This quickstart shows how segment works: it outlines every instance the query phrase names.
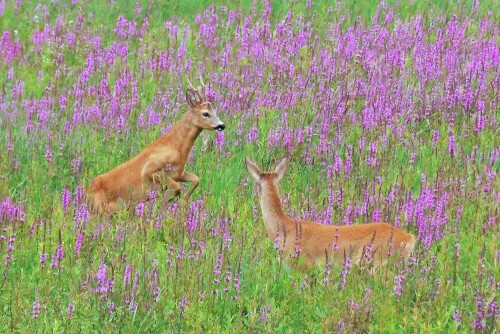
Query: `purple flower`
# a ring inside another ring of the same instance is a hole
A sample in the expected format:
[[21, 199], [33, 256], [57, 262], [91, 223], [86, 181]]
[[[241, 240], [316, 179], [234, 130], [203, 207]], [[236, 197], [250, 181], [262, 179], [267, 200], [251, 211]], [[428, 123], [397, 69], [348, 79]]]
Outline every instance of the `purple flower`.
[[352, 266], [351, 258], [349, 256], [345, 256], [344, 261], [343, 268], [341, 272], [339, 286], [340, 290], [346, 289], [345, 288], [346, 284], [347, 280], [346, 281], [348, 272], [349, 273]]
[[80, 157], [72, 160], [71, 161], [71, 167], [74, 173], [75, 172], [77, 174], [81, 172], [82, 168], [82, 160]]
[[453, 318], [458, 328], [461, 324], [461, 319], [460, 314], [458, 309], [455, 309], [454, 311]]
[[107, 273], [106, 266], [103, 262], [101, 264], [96, 275], [97, 285], [96, 289], [92, 291], [99, 294], [101, 299], [105, 299], [113, 292], [114, 284], [114, 280], [110, 278], [107, 277]]
[[6, 271], [10, 265], [11, 259], [12, 261], [13, 256], [12, 254], [15, 248], [14, 249], [14, 244], [16, 235], [14, 234], [13, 234], [9, 237], [7, 249], [7, 253], [5, 259], [5, 265]]
[[32, 319], [36, 319], [40, 313], [40, 304], [38, 296], [33, 303], [32, 314]]
[[180, 310], [181, 315], [184, 315], [185, 310], [188, 304], [188, 301], [186, 297], [184, 295], [179, 302], [178, 305], [178, 307]]
[[439, 139], [439, 135], [440, 135], [438, 130], [434, 130], [433, 132], [432, 143], [432, 147], [435, 148]]
[[274, 240], [274, 248], [277, 250], [279, 250], [281, 241], [281, 237], [279, 233], [279, 230]]
[[45, 252], [45, 250], [43, 250], [41, 255], [40, 258], [40, 268], [43, 269], [45, 268], [46, 257], [47, 255]]
[[52, 152], [49, 147], [46, 147], [45, 157], [46, 161], [50, 163], [51, 162], [53, 161], [53, 156]]
[[136, 214], [138, 217], [142, 217], [144, 213], [144, 203], [141, 202], [137, 204], [136, 210]]
[[258, 212], [259, 214], [259, 210], [257, 206], [258, 205], [254, 205], [252, 209], [253, 218], [254, 222], [257, 222], [259, 218]]
[[340, 333], [341, 333], [345, 331], [345, 324], [343, 320], [341, 320], [343, 319], [339, 320], [338, 325], [337, 332]]
[[215, 264], [213, 273], [214, 275], [214, 283], [218, 284], [219, 282], [220, 284], [220, 279], [219, 277], [221, 273], [221, 271], [223, 260], [223, 254], [221, 253], [219, 253]]
[[61, 243], [59, 243], [54, 254], [52, 258], [51, 267], [52, 269], [57, 268], [57, 269], [61, 269], [61, 261], [63, 260], [64, 256], [63, 248]]
[[450, 129], [448, 132], [448, 136], [449, 142], [448, 149], [450, 156], [450, 157], [454, 158], [455, 156], [455, 139], [453, 129]]
[[238, 270], [235, 275], [233, 280], [234, 284], [233, 282], [233, 287], [236, 292], [238, 292], [240, 288], [240, 273]]
[[268, 313], [270, 312], [271, 308], [270, 304], [269, 303], [266, 307], [261, 309], [261, 314], [260, 321], [265, 324], [268, 322]]
[[76, 226], [80, 226], [80, 225], [84, 228], [85, 228], [89, 220], [89, 211], [85, 204], [81, 204], [75, 213], [74, 220], [76, 224]]
[[71, 193], [69, 190], [65, 189], [63, 189], [62, 192], [62, 204], [63, 212], [66, 213], [67, 211], [67, 209], [71, 201]]
[[84, 196], [84, 186], [80, 184], [80, 185], [77, 186], [74, 193], [74, 202], [75, 206], [77, 206], [82, 203]]
[[73, 301], [70, 301], [68, 305], [67, 311], [67, 315], [68, 319], [71, 319], [73, 314], [74, 306], [74, 305]]
[[140, 14], [142, 12], [142, 8], [140, 3], [138, 0], [135, 5], [135, 6], [134, 10], [136, 14]]
[[64, 95], [60, 95], [58, 99], [58, 100], [60, 107], [61, 111], [64, 111], [66, 109], [67, 105], [67, 99]]
[[74, 258], [77, 259], [79, 254], [80, 254], [81, 246], [82, 248], [83, 232], [81, 231], [79, 231], [77, 235], [76, 242], [75, 240], [74, 253]]
[[217, 132], [216, 137], [216, 145], [219, 152], [219, 153], [223, 152], [224, 138], [224, 132]]
[[[397, 275], [395, 278], [394, 295], [397, 297], [401, 297], [403, 293], [404, 289], [403, 284], [406, 279], [407, 278], [403, 275]], [[399, 298], [398, 299], [399, 301]]]
[[130, 283], [131, 277], [132, 268], [131, 265], [127, 265], [125, 269], [124, 278], [124, 286], [128, 285]]
[[246, 142], [257, 142], [259, 138], [259, 136], [258, 129], [254, 126], [252, 126], [249, 131], [246, 137], [245, 138]]

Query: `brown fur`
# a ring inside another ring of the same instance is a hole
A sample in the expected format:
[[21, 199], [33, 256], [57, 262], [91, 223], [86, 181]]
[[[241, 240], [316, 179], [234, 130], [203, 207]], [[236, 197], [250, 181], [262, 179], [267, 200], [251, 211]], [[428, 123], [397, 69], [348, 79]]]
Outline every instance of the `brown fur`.
[[178, 123], [166, 134], [145, 147], [141, 152], [130, 160], [95, 178], [91, 184], [87, 192], [93, 209], [100, 213], [111, 213], [116, 210], [119, 198], [128, 201], [143, 200], [151, 190], [158, 189], [163, 190], [167, 188], [175, 189], [172, 199], [180, 195], [181, 187], [178, 182], [191, 182], [192, 186], [183, 199], [187, 200], [198, 185], [199, 179], [196, 175], [186, 172], [184, 168], [195, 141], [203, 129], [218, 130], [223, 130], [224, 126], [200, 89], [189, 88], [186, 93], [186, 99], [191, 109], [186, 112]]
[[398, 228], [386, 223], [372, 223], [344, 226], [325, 225], [310, 221], [293, 219], [284, 212], [281, 203], [277, 183], [282, 178], [286, 168], [287, 159], [282, 159], [278, 164], [274, 172], [262, 172], [254, 162], [247, 158], [246, 163], [247, 170], [256, 182], [265, 226], [269, 238], [275, 242], [278, 236], [278, 250], [283, 255], [286, 262], [293, 264], [295, 258], [300, 257], [301, 268], [308, 268], [315, 264], [319, 264], [332, 259], [343, 262], [345, 256], [349, 256], [353, 262], [359, 265], [367, 246], [371, 243], [371, 257], [373, 261], [373, 270], [388, 262], [388, 251], [403, 258], [407, 257], [413, 250], [417, 239], [411, 234], [405, 232]]

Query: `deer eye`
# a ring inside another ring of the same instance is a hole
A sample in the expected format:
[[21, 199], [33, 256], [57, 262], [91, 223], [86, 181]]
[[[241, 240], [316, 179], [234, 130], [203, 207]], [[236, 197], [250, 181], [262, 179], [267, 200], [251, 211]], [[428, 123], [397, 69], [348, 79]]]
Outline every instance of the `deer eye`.
[[207, 112], [204, 112], [203, 115], [204, 117], [209, 118], [210, 116], [211, 115]]

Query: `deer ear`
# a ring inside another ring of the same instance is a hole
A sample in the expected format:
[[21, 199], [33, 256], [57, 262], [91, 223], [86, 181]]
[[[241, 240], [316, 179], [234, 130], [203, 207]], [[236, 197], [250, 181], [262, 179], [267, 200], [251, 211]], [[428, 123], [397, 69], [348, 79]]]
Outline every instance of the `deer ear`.
[[245, 164], [248, 172], [256, 181], [260, 181], [261, 176], [260, 176], [262, 172], [255, 162], [254, 162], [248, 158], [246, 158]]
[[286, 170], [287, 164], [287, 158], [285, 157], [281, 159], [277, 164], [274, 172], [277, 174], [278, 180], [278, 181], [281, 180]]
[[188, 104], [192, 107], [196, 106], [199, 102], [198, 100], [199, 100], [196, 90], [192, 89], [193, 88], [188, 88], [186, 91], [186, 100]]

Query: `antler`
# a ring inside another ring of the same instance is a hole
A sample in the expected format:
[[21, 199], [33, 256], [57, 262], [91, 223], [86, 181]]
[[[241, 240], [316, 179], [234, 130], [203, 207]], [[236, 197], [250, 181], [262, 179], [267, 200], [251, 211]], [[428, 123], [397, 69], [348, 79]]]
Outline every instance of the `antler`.
[[205, 90], [206, 88], [206, 87], [204, 83], [201, 75], [200, 74], [200, 79], [201, 85], [202, 85]]
[[[193, 103], [197, 103], [202, 104], [207, 102], [206, 96], [205, 93], [200, 91], [201, 90], [200, 87], [198, 89], [194, 87], [188, 77], [187, 79], [189, 86], [188, 91], [191, 90], [193, 94], [194, 93], [196, 101]], [[204, 88], [205, 87], [203, 83], [202, 82]]]
[[[204, 84], [201, 74], [200, 77], [200, 81], [203, 88], [203, 94], [206, 102], [209, 102], [206, 100], [208, 100], [206, 96], [207, 88], [208, 87]], [[210, 81], [208, 84], [209, 88], [210, 86]]]
[[188, 77], [187, 79], [188, 83], [190, 87], [188, 87], [194, 90], [196, 90], [196, 89], [192, 84], [189, 79]]

